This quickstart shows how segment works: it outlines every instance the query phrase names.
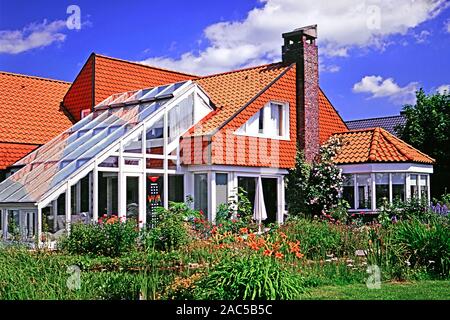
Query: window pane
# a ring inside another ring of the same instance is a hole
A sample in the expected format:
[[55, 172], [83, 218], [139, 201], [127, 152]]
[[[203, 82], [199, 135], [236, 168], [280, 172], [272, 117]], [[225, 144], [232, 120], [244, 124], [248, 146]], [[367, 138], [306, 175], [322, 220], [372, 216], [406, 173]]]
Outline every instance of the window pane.
[[347, 201], [350, 206], [350, 209], [354, 209], [354, 176], [350, 174], [346, 175], [343, 175], [343, 199]]
[[358, 199], [358, 209], [370, 209], [371, 207], [371, 176], [368, 174], [358, 174], [357, 177]]
[[99, 167], [110, 167], [117, 168], [118, 166], [118, 157], [116, 156], [111, 156], [106, 159], [100, 164], [99, 163]]
[[193, 93], [185, 99], [171, 109], [168, 114], [169, 136], [169, 144], [176, 139], [193, 125], [194, 117], [194, 104]]
[[98, 177], [98, 213], [99, 217], [103, 216], [104, 214], [109, 215], [118, 215], [118, 173], [108, 172], [99, 172]]
[[207, 174], [195, 174], [194, 177], [194, 208], [197, 210], [202, 210], [207, 215], [208, 201], [207, 178]]
[[227, 204], [228, 202], [228, 174], [224, 173], [216, 173], [216, 200], [217, 206], [220, 204]]
[[376, 175], [375, 173], [376, 193], [376, 200], [377, 208], [379, 208], [389, 201], [389, 174], [385, 173], [377, 173]]
[[138, 224], [139, 218], [139, 177], [131, 176], [127, 176], [126, 179], [126, 215], [127, 219], [134, 219]]
[[405, 201], [405, 182], [406, 174], [402, 173], [393, 173], [392, 176], [392, 183], [393, 201]]
[[243, 190], [247, 192], [247, 197], [251, 204], [253, 211], [255, 197], [256, 191], [256, 178], [254, 177], [238, 177], [238, 187], [243, 189]]
[[420, 175], [420, 186], [421, 198], [424, 199], [428, 199], [428, 191], [427, 180], [427, 176], [425, 175]]
[[272, 103], [271, 106], [271, 126], [273, 129], [273, 134], [277, 136], [282, 136], [283, 134], [283, 106], [279, 104], [276, 104]]
[[261, 108], [259, 112], [259, 116], [258, 131], [260, 133], [264, 133], [264, 111], [265, 107]]
[[159, 155], [163, 154], [163, 117], [160, 117], [151, 127], [147, 128], [146, 133], [146, 153], [149, 154], [159, 154]]
[[410, 177], [410, 190], [411, 198], [416, 197], [418, 197], [418, 185], [417, 187], [418, 181], [418, 175], [416, 174], [411, 174]]

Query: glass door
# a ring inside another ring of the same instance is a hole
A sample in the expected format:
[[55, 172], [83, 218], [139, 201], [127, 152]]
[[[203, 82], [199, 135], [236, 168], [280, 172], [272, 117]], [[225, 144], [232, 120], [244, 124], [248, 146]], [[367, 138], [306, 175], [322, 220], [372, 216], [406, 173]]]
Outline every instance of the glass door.
[[141, 180], [139, 175], [126, 175], [126, 219], [134, 219], [138, 224], [139, 220], [139, 209], [140, 205], [139, 204], [141, 196], [140, 192], [141, 188]]

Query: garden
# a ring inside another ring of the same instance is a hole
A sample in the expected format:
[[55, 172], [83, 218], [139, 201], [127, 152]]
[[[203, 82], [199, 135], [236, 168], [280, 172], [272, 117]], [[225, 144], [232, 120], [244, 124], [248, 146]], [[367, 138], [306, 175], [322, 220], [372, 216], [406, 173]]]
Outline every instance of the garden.
[[[123, 220], [114, 215], [101, 217], [96, 224], [73, 224], [70, 235], [64, 237], [58, 244], [57, 250], [31, 249], [18, 243], [4, 244], [0, 251], [0, 299], [16, 300], [25, 299], [43, 299], [198, 300], [225, 299], [238, 300], [355, 299], [448, 299], [450, 272], [450, 220], [448, 215], [437, 214], [435, 208], [415, 198], [403, 203], [385, 204], [376, 217], [367, 217], [363, 214], [348, 214], [345, 201], [339, 198], [339, 191], [342, 186], [342, 177], [331, 160], [338, 145], [337, 141], [322, 148], [319, 158], [311, 164], [306, 163], [299, 153], [296, 166], [289, 174], [287, 184], [288, 218], [283, 225], [269, 224], [262, 228], [252, 220], [252, 206], [244, 190], [240, 189], [230, 202], [219, 207], [214, 225], [207, 220], [204, 213], [192, 209], [192, 198], [183, 203], [170, 203], [169, 209], [157, 208], [158, 222], [151, 228], [138, 229], [138, 221], [131, 219]], [[439, 201], [448, 206], [448, 194]]]

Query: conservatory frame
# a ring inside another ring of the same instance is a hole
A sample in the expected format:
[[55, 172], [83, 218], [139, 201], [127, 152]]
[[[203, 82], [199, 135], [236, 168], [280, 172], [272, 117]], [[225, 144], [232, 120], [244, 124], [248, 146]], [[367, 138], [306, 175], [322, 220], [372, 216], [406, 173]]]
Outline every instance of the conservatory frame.
[[[388, 174], [388, 195], [387, 199], [391, 205], [394, 201], [393, 196], [393, 174], [404, 174], [405, 176], [404, 184], [405, 200], [410, 199], [416, 196], [420, 199], [422, 198], [421, 186], [426, 186], [426, 192], [427, 200], [430, 201], [430, 176], [433, 172], [433, 166], [428, 164], [408, 163], [365, 163], [361, 164], [352, 164], [338, 165], [343, 175], [351, 175], [353, 182], [353, 194], [354, 202], [348, 212], [355, 212], [376, 213], [378, 209], [377, 206], [376, 185], [376, 174]], [[358, 175], [370, 175], [370, 208], [362, 209], [358, 208], [359, 200], [359, 196], [357, 178]], [[417, 195], [411, 195], [411, 186], [417, 186], [418, 190]], [[411, 176], [417, 175], [416, 184], [412, 184]], [[426, 177], [425, 184], [421, 184], [421, 178], [422, 176]]]
[[[189, 95], [193, 94], [193, 126], [207, 113], [212, 111], [209, 98], [198, 85], [191, 81], [187, 81], [176, 90], [179, 94], [174, 96], [153, 113], [129, 131], [70, 174], [68, 178], [62, 181], [58, 185], [44, 193], [39, 202], [33, 203], [0, 203], [3, 234], [5, 240], [8, 232], [8, 216], [10, 211], [19, 210], [19, 216], [25, 212], [35, 214], [34, 225], [34, 236], [41, 240], [42, 228], [42, 209], [50, 205], [53, 216], [57, 215], [57, 208], [56, 201], [61, 194], [65, 194], [65, 229], [69, 233], [72, 216], [71, 208], [72, 202], [72, 185], [79, 190], [81, 179], [88, 175], [89, 179], [89, 214], [93, 221], [98, 221], [98, 177], [100, 172], [118, 172], [118, 212], [119, 218], [126, 218], [126, 176], [132, 176], [139, 177], [139, 227], [145, 226], [146, 220], [146, 177], [147, 173], [163, 174], [163, 207], [168, 208], [168, 180], [169, 174], [179, 174], [184, 173], [185, 169], [181, 167], [179, 156], [179, 136], [169, 143], [168, 128], [168, 115], [170, 110]], [[163, 154], [148, 154], [146, 150], [147, 145], [146, 134], [148, 129], [161, 120], [161, 115], [163, 120]], [[124, 146], [137, 138], [141, 138], [141, 153], [130, 153], [124, 152]], [[111, 156], [118, 157], [118, 164], [117, 168], [101, 167], [101, 163]], [[147, 168], [147, 159], [156, 159], [163, 161], [163, 169], [155, 169]], [[140, 160], [139, 165], [134, 167], [125, 164], [125, 158]], [[83, 124], [88, 123], [89, 115], [73, 126], [81, 129]], [[76, 207], [80, 208], [80, 192], [76, 192]], [[169, 169], [169, 160], [176, 162], [176, 169]], [[198, 112], [198, 106], [202, 106], [203, 110]], [[59, 135], [53, 139], [50, 143], [58, 139]], [[95, 107], [101, 108], [104, 102]]]

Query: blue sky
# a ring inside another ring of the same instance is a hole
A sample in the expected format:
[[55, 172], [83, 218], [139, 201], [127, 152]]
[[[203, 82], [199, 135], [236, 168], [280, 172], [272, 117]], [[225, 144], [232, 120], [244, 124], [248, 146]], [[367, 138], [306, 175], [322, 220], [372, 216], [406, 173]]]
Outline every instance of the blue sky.
[[[320, 85], [345, 120], [397, 114], [404, 103], [414, 102], [414, 91], [422, 86], [428, 93], [447, 88], [450, 84], [450, 8], [446, 0], [373, 0], [367, 1], [343, 0], [332, 2], [321, 0], [275, 0], [253, 1], [232, 0], [198, 1], [24, 1], [0, 1], [0, 70], [72, 81], [91, 52], [199, 74], [205, 74], [276, 61], [280, 59], [282, 33], [301, 26], [317, 23], [319, 30], [319, 47], [321, 67]], [[69, 5], [77, 5], [81, 12], [80, 29], [69, 29], [66, 23]]]

